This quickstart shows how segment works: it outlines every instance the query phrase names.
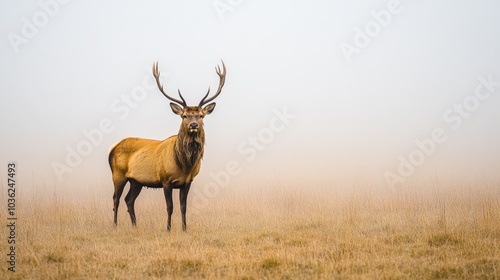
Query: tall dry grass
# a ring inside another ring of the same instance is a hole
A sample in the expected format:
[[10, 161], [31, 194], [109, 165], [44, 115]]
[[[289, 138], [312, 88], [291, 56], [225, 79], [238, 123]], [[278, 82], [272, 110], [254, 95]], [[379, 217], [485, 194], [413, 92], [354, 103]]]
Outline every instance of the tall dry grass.
[[[409, 186], [382, 195], [374, 191], [377, 187], [367, 186], [343, 191], [332, 185], [299, 187], [282, 184], [264, 184], [256, 188], [243, 185], [228, 187], [201, 209], [188, 208], [188, 232], [182, 232], [177, 199], [175, 203], [172, 232], [166, 232], [166, 208], [162, 191], [145, 189], [136, 202], [137, 228], [131, 227], [125, 204], [121, 204], [118, 227], [113, 226], [112, 218], [111, 185], [107, 184], [100, 193], [93, 193], [83, 199], [69, 199], [55, 193], [48, 196], [21, 196], [18, 212], [18, 256], [17, 273], [3, 273], [13, 279], [137, 279], [141, 278], [276, 279], [327, 279], [338, 278], [373, 279], [390, 278], [447, 279], [500, 278], [500, 193], [499, 184], [478, 183], [461, 185]], [[7, 267], [2, 261], [2, 271]], [[2, 241], [6, 239], [2, 230]], [[1, 219], [6, 220], [3, 211]]]

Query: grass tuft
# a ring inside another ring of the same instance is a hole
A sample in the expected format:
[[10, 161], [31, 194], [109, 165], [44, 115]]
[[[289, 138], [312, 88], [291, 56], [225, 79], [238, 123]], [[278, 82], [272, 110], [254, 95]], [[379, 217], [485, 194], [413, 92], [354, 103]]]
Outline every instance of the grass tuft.
[[437, 233], [430, 236], [428, 240], [428, 245], [431, 246], [436, 247], [440, 247], [446, 245], [453, 245], [451, 246], [457, 245], [461, 243], [461, 240], [453, 234], [449, 233]]
[[280, 266], [280, 262], [277, 259], [273, 258], [265, 258], [261, 263], [261, 268], [266, 269], [274, 269]]

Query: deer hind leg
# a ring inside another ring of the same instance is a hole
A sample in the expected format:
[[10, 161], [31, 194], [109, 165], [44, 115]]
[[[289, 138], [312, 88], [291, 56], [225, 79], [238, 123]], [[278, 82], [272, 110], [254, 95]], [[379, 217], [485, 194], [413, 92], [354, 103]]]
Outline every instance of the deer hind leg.
[[114, 191], [113, 199], [114, 205], [113, 212], [114, 210], [114, 224], [117, 225], [117, 217], [119, 204], [122, 193], [127, 182], [127, 178], [119, 178], [119, 176], [117, 176], [113, 175]]
[[133, 226], [136, 226], [136, 222], [135, 209], [134, 207], [136, 198], [137, 198], [141, 191], [143, 187], [141, 184], [133, 180], [130, 180], [130, 188], [125, 198], [125, 200], [131, 220]]

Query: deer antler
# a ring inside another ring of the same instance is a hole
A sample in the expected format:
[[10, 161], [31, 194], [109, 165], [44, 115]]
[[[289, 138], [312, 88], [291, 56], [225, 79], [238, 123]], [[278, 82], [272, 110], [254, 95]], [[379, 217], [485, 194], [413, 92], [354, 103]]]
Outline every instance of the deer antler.
[[159, 89], [165, 97], [174, 102], [178, 103], [178, 104], [184, 106], [182, 107], [187, 107], [187, 104], [185, 100], [181, 94], [179, 89], [178, 91], [179, 95], [181, 99], [181, 100], [176, 99], [172, 97], [165, 93], [163, 89], [163, 85], [161, 84], [159, 79], [160, 75], [160, 73], [158, 67], [158, 62], [156, 62], [155, 64], [154, 62], [152, 69], [153, 75], [155, 78]]
[[210, 92], [210, 87], [207, 92], [207, 93], [200, 102], [198, 106], [199, 107], [201, 107], [206, 104], [210, 102], [216, 98], [220, 93], [225, 82], [226, 70], [226, 68], [224, 63], [221, 59], [222, 65], [222, 72], [219, 65], [215, 68], [218, 75], [219, 75], [220, 79], [219, 86], [217, 91], [215, 94], [215, 95], [208, 99], [206, 99], [208, 96]]

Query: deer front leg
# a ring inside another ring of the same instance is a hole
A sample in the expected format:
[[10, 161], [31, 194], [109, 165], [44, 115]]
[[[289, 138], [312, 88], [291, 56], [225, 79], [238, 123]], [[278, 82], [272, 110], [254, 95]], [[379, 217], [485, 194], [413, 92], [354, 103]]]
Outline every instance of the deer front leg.
[[171, 218], [173, 211], [172, 189], [172, 186], [169, 184], [164, 184], [163, 189], [167, 207], [168, 218], [167, 223], [167, 230], [170, 231], [171, 229]]
[[186, 231], [186, 212], [187, 198], [191, 183], [186, 183], [180, 190], [179, 196], [180, 200], [180, 208], [182, 216], [182, 227], [183, 231]]

